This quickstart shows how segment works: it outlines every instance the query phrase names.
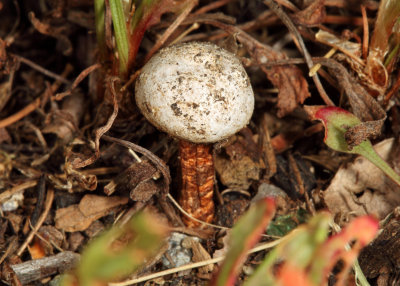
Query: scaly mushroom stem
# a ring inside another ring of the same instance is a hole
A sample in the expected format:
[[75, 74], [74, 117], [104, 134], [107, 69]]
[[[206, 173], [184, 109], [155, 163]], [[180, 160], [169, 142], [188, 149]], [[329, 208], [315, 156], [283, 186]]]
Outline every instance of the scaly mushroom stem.
[[[214, 215], [213, 189], [214, 181], [214, 169], [212, 152], [212, 148], [211, 144], [195, 144], [184, 140], [180, 140], [179, 146], [181, 170], [182, 174], [182, 188], [180, 196], [180, 203], [183, 209], [195, 218], [209, 223], [213, 221]], [[184, 215], [183, 220], [188, 227], [199, 227], [201, 224]]]

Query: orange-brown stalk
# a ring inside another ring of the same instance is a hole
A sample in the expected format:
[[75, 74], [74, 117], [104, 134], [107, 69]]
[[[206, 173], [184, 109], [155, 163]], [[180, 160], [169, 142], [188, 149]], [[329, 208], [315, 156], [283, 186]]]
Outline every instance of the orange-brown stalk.
[[[180, 152], [180, 160], [182, 176], [182, 187], [180, 197], [180, 203], [183, 209], [195, 218], [209, 223], [213, 221], [214, 215], [213, 189], [214, 181], [214, 171], [213, 158], [211, 150], [212, 146], [209, 144], [196, 144], [182, 140], [181, 139], [179, 148]], [[202, 225], [184, 215], [183, 220], [188, 227], [198, 227]]]

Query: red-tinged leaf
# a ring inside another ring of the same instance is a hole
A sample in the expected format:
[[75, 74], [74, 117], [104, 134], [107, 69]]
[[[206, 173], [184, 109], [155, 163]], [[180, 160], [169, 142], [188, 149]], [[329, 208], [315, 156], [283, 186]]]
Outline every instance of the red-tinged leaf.
[[337, 151], [362, 155], [383, 171], [383, 172], [395, 182], [400, 185], [400, 176], [376, 153], [370, 141], [366, 140], [362, 141], [359, 145], [354, 146], [353, 148], [349, 148], [345, 138], [345, 134], [348, 128], [361, 124], [361, 121], [353, 114], [343, 109], [336, 107], [306, 107], [305, 109], [313, 120], [321, 120], [325, 128], [325, 135], [324, 142], [331, 148]]
[[241, 218], [232, 230], [231, 235], [231, 245], [226, 257], [220, 269], [213, 278], [210, 285], [215, 286], [225, 286], [234, 285], [239, 271], [247, 255], [248, 250], [259, 240], [260, 236], [265, 230], [275, 212], [275, 204], [272, 198], [268, 198], [260, 201], [249, 209], [245, 215]]
[[[310, 219], [308, 223], [300, 226], [284, 237], [282, 241], [272, 250], [268, 254], [264, 260], [259, 266], [251, 277], [245, 282], [244, 286], [251, 286], [255, 285], [264, 286], [270, 286], [281, 285], [276, 281], [284, 279], [285, 281], [290, 278], [285, 276], [289, 274], [285, 271], [276, 273], [273, 266], [277, 263], [280, 263], [282, 267], [287, 263], [290, 270], [296, 269], [296, 272], [303, 271], [303, 274], [292, 274], [299, 278], [299, 281], [303, 279], [299, 277], [307, 276], [309, 267], [314, 261], [314, 255], [321, 244], [323, 244], [327, 237], [328, 233], [329, 225], [331, 218], [328, 213], [323, 212], [318, 214]], [[279, 277], [283, 275], [286, 277]]]
[[[331, 237], [323, 244], [319, 248], [314, 258], [314, 262], [311, 267], [310, 274], [312, 281], [318, 285], [326, 285], [328, 275], [338, 260], [341, 259], [344, 261], [344, 266], [339, 280], [344, 281], [349, 269], [353, 263], [362, 247], [369, 243], [376, 236], [379, 225], [378, 221], [370, 216], [363, 216], [355, 219], [345, 228], [337, 234]], [[353, 240], [357, 240], [350, 250], [346, 251], [346, 246], [350, 244]]]
[[314, 111], [314, 119], [322, 121], [325, 127], [325, 135], [324, 142], [331, 148], [337, 151], [345, 152], [350, 153], [355, 153], [354, 148], [350, 150], [345, 139], [345, 133], [347, 128], [355, 126], [361, 123], [361, 122], [356, 116], [349, 112], [343, 109], [336, 107], [324, 107]]

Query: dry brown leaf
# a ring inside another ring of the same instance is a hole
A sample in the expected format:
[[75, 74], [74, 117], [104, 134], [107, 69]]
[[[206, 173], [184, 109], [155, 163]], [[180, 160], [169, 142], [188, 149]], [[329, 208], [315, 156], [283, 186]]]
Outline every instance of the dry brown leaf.
[[292, 16], [292, 20], [297, 24], [302, 25], [309, 27], [317, 26], [318, 25], [322, 23], [325, 18], [326, 14], [325, 4], [325, 0], [317, 0], [319, 1], [314, 1], [305, 9], [296, 13]]
[[[353, 215], [357, 216], [365, 214], [375, 214], [381, 219], [391, 212], [394, 208], [400, 204], [400, 186], [397, 185], [380, 170], [366, 159], [360, 156], [352, 163], [341, 167], [331, 182], [330, 186], [323, 193], [325, 203], [331, 212], [337, 215]], [[395, 139], [387, 139], [374, 146], [375, 150], [384, 160], [388, 160]]]
[[[277, 113], [279, 117], [283, 117], [293, 111], [298, 105], [303, 103], [306, 98], [311, 97], [308, 88], [308, 84], [301, 70], [294, 65], [280, 66], [275, 66], [268, 68], [262, 65], [268, 63], [268, 61], [282, 60], [288, 58], [285, 54], [275, 51], [271, 48], [254, 40], [250, 43], [243, 40], [243, 45], [245, 45], [254, 60], [261, 65], [261, 70], [265, 73], [267, 77], [275, 87], [279, 89], [278, 98], [278, 111]], [[237, 39], [241, 39], [240, 34]]]
[[[183, 239], [182, 246], [183, 244], [185, 248], [191, 249], [193, 254], [192, 258], [192, 262], [199, 262], [211, 259], [211, 256], [203, 246], [197, 238], [189, 237], [187, 237]], [[214, 266], [213, 264], [210, 264], [199, 268], [199, 273], [202, 275], [206, 275], [212, 273]]]
[[114, 208], [120, 205], [125, 204], [130, 200], [125, 197], [105, 197], [93, 195], [85, 195], [82, 199], [80, 203], [75, 205], [71, 205], [65, 208], [58, 209], [55, 216], [56, 228], [69, 232], [82, 231], [88, 228], [92, 222], [106, 215]]
[[248, 189], [252, 182], [252, 180], [258, 180], [260, 176], [260, 172], [262, 167], [260, 163], [260, 158], [253, 158], [251, 150], [249, 150], [250, 141], [239, 136], [234, 143], [224, 148], [225, 150], [224, 154], [220, 154], [215, 157], [215, 161], [214, 163], [216, 171], [219, 176], [221, 183], [230, 188]]

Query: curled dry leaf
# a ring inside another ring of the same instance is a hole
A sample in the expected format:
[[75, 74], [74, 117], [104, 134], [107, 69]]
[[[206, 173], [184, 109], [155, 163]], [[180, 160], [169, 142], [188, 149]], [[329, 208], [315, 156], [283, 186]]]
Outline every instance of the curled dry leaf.
[[56, 135], [64, 145], [73, 139], [75, 134], [78, 130], [79, 123], [84, 113], [84, 97], [81, 91], [73, 92], [70, 96], [65, 98], [62, 104], [62, 109], [49, 113], [47, 116], [44, 129], [41, 131], [44, 133], [52, 133]]
[[130, 193], [130, 198], [134, 201], [138, 201], [145, 202], [149, 200], [157, 191], [162, 191], [162, 186], [158, 186], [156, 182], [153, 177], [157, 176], [157, 170], [153, 164], [146, 160], [134, 163], [125, 170], [104, 187], [104, 191], [107, 195], [111, 195], [114, 191], [118, 191], [120, 193]]
[[[351, 214], [357, 216], [364, 214], [376, 214], [381, 220], [396, 207], [400, 202], [400, 187], [389, 178], [378, 168], [366, 159], [360, 156], [353, 163], [342, 166], [336, 174], [330, 185], [323, 194], [325, 202], [331, 212], [335, 214], [347, 215]], [[376, 151], [384, 160], [389, 160], [394, 139], [387, 139], [374, 146]]]
[[[69, 160], [68, 155], [71, 155], [71, 154], [68, 154], [66, 159], [67, 159], [67, 161], [65, 165], [65, 171], [67, 178], [68, 183], [72, 183], [71, 186], [75, 184], [76, 185], [77, 185], [84, 190], [94, 191], [97, 187], [97, 176], [91, 174], [87, 174], [77, 169], [73, 168], [73, 164], [71, 164]], [[73, 153], [71, 157], [74, 155]], [[74, 188], [75, 192], [76, 188]]]

